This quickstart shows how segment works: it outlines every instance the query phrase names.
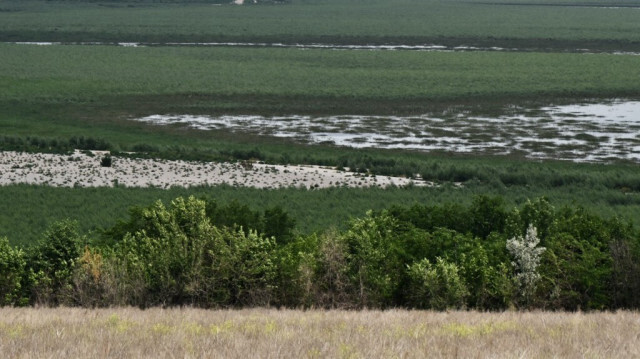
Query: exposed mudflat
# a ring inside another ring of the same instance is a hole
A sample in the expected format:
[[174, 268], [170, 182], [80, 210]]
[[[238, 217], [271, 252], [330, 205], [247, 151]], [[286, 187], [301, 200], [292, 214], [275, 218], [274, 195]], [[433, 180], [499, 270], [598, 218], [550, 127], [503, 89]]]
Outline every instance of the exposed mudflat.
[[263, 188], [299, 187], [308, 189], [334, 187], [378, 187], [415, 185], [419, 187], [432, 184], [399, 177], [379, 176], [368, 176], [317, 166], [270, 165], [257, 163], [223, 163], [136, 159], [112, 156], [112, 167], [101, 167], [100, 162], [106, 152], [95, 151], [88, 154], [77, 151], [72, 155], [64, 155], [37, 153], [36, 154], [6, 151], [0, 153], [0, 185], [8, 185], [20, 183], [46, 185], [60, 187], [104, 187], [115, 186], [168, 188], [174, 186], [184, 187], [225, 184], [235, 186]]
[[[347, 50], [392, 51], [415, 51], [438, 52], [516, 52], [533, 51], [529, 48], [516, 48], [492, 46], [449, 46], [437, 44], [429, 44], [415, 45], [399, 44], [379, 45], [355, 44], [351, 45], [314, 43], [305, 44], [295, 43], [239, 42], [135, 42], [41, 42], [10, 42], [11, 44], [48, 46], [59, 45], [77, 45], [137, 47], [154, 47], [161, 46], [184, 47], [232, 47], [255, 48], [277, 48], [312, 49]], [[638, 52], [615, 51], [601, 51], [585, 48], [572, 49], [568, 52], [589, 54], [598, 53], [606, 53], [618, 55], [640, 55]]]
[[640, 101], [615, 101], [605, 104], [585, 104], [545, 107], [537, 109], [512, 108], [514, 114], [493, 118], [469, 116], [463, 112], [438, 118], [427, 116], [358, 116], [354, 115], [319, 117], [291, 115], [278, 117], [244, 116], [153, 115], [133, 120], [160, 125], [182, 125], [201, 130], [221, 130], [279, 137], [287, 137], [303, 143], [321, 143], [360, 148], [412, 149], [410, 150], [486, 154], [504, 154], [521, 153], [530, 158], [555, 159], [585, 162], [605, 162], [618, 159], [640, 161]]
[[291, 43], [293, 44], [281, 43], [241, 42], [169, 42], [163, 43], [141, 42], [11, 42], [12, 44], [25, 45], [51, 46], [56, 45], [111, 45], [127, 47], [168, 46], [176, 46], [191, 47], [195, 46], [204, 47], [262, 47], [285, 48], [310, 49], [358, 50], [403, 50], [426, 51], [518, 51], [518, 49], [513, 49], [498, 47], [451, 46], [447, 46], [434, 44], [414, 45], [353, 45], [331, 44], [321, 44], [317, 43], [305, 44]]

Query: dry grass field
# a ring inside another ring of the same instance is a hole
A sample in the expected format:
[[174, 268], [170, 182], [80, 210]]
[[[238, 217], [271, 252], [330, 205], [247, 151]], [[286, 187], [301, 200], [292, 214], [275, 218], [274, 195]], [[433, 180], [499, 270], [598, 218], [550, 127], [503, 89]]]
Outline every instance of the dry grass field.
[[248, 310], [151, 309], [144, 311], [132, 308], [95, 310], [64, 308], [50, 309], [40, 308], [10, 309], [0, 309], [0, 353], [6, 358], [220, 358], [437, 358], [443, 357], [480, 358], [623, 358], [640, 357], [640, 314], [633, 312], [600, 313], [508, 312], [501, 313], [408, 311], [402, 310], [376, 311], [308, 311], [256, 309]]

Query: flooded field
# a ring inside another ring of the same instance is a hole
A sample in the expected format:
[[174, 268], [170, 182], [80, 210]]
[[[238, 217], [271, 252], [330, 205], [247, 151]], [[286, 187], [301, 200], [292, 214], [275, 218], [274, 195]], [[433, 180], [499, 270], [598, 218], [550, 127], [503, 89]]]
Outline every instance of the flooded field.
[[640, 161], [640, 101], [613, 101], [605, 104], [584, 104], [546, 107], [535, 109], [514, 108], [509, 111], [513, 114], [493, 118], [472, 116], [465, 113], [455, 113], [440, 117], [424, 116], [363, 116], [351, 115], [318, 117], [293, 115], [276, 117], [246, 116], [153, 115], [133, 120], [160, 125], [182, 125], [201, 130], [220, 130], [290, 138], [303, 143], [320, 143], [359, 148], [412, 149], [410, 150], [486, 154], [508, 154], [519, 153], [531, 158], [569, 160], [583, 162], [605, 162], [618, 159]]
[[57, 45], [107, 45], [129, 47], [162, 46], [191, 46], [214, 47], [263, 47], [286, 48], [311, 49], [359, 50], [403, 50], [426, 51], [518, 51], [518, 49], [511, 49], [499, 47], [450, 46], [430, 44], [420, 45], [354, 45], [326, 44], [297, 44], [275, 43], [241, 42], [175, 42], [157, 43], [135, 42], [13, 42], [11, 44], [48, 46]]

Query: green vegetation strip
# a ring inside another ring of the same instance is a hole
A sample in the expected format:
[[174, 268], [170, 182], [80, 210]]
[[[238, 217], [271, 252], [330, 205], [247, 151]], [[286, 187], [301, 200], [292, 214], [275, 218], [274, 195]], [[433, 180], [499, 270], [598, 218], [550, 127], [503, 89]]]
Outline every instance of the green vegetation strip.
[[69, 218], [79, 222], [81, 233], [98, 233], [126, 215], [126, 209], [132, 206], [145, 206], [157, 199], [169, 200], [174, 197], [192, 195], [211, 199], [223, 204], [237, 201], [256, 209], [280, 206], [297, 222], [296, 230], [303, 233], [344, 226], [346, 219], [363, 215], [368, 209], [382, 209], [394, 204], [432, 204], [452, 202], [464, 204], [470, 202], [474, 195], [490, 194], [503, 196], [509, 205], [523, 204], [528, 198], [548, 196], [554, 205], [581, 205], [606, 218], [616, 215], [634, 222], [640, 215], [640, 184], [637, 179], [635, 166], [597, 166], [575, 165], [573, 170], [557, 163], [557, 168], [545, 164], [523, 163], [519, 168], [506, 162], [501, 166], [499, 161], [495, 166], [478, 161], [443, 161], [441, 167], [434, 167], [433, 174], [438, 174], [448, 181], [456, 179], [467, 181], [460, 187], [445, 183], [433, 188], [360, 189], [340, 188], [317, 190], [292, 189], [264, 190], [226, 186], [185, 189], [173, 188], [168, 190], [149, 188], [59, 188], [22, 185], [0, 187], [0, 236], [7, 236], [12, 243], [29, 245], [39, 238], [40, 233], [53, 222]]
[[527, 202], [517, 207], [506, 207], [500, 198], [478, 196], [468, 205], [451, 202], [439, 205], [394, 206], [388, 210], [367, 213], [349, 221], [343, 229], [326, 228], [320, 233], [297, 235], [291, 231], [293, 222], [283, 210], [275, 208], [254, 212], [240, 204], [221, 206], [216, 202], [182, 197], [132, 210], [128, 219], [111, 228], [101, 237], [80, 235], [75, 224], [68, 221], [54, 223], [42, 235], [40, 241], [27, 249], [13, 246], [4, 238], [0, 238], [0, 305], [136, 306], [146, 308], [154, 306], [235, 307], [391, 308], [503, 310], [512, 307], [527, 309], [577, 310], [639, 308], [640, 232], [631, 224], [617, 218], [605, 219], [584, 209], [571, 206], [554, 207], [545, 197]]
[[37, 46], [0, 44], [0, 74], [5, 85], [0, 90], [0, 100], [39, 103], [108, 101], [109, 98], [130, 96], [207, 95], [215, 97], [232, 96], [280, 97], [285, 100], [295, 97], [344, 100], [390, 100], [437, 101], [498, 98], [503, 97], [530, 100], [543, 96], [586, 97], [606, 97], [639, 94], [640, 88], [637, 79], [640, 75], [640, 57], [602, 54], [508, 53], [458, 53], [338, 51], [282, 49], [220, 48], [130, 48], [95, 46]]
[[[546, 1], [479, 1], [387, 0], [297, 0], [275, 6], [215, 6], [211, 4], [181, 2], [172, 4], [110, 1], [105, 2], [11, 1], [0, 1], [0, 41], [86, 41], [207, 42], [218, 41], [257, 42], [371, 44], [376, 43], [464, 45], [517, 47], [545, 49], [640, 49], [640, 27], [637, 12], [627, 7], [640, 6], [639, 1], [626, 1], [618, 3], [599, 1], [568, 1], [561, 3]], [[605, 8], [618, 5], [626, 6], [620, 9]]]

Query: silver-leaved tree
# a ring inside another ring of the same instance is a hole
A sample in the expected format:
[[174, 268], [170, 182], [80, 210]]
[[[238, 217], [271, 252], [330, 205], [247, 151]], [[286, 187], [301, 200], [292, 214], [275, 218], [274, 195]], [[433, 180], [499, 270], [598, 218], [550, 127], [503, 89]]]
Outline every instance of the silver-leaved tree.
[[529, 225], [525, 237], [519, 236], [507, 240], [506, 247], [508, 251], [514, 259], [512, 263], [515, 268], [517, 273], [515, 278], [522, 296], [528, 305], [537, 285], [540, 275], [537, 271], [541, 258], [542, 253], [545, 251], [545, 247], [538, 247], [540, 240], [537, 235], [537, 230], [533, 225]]

